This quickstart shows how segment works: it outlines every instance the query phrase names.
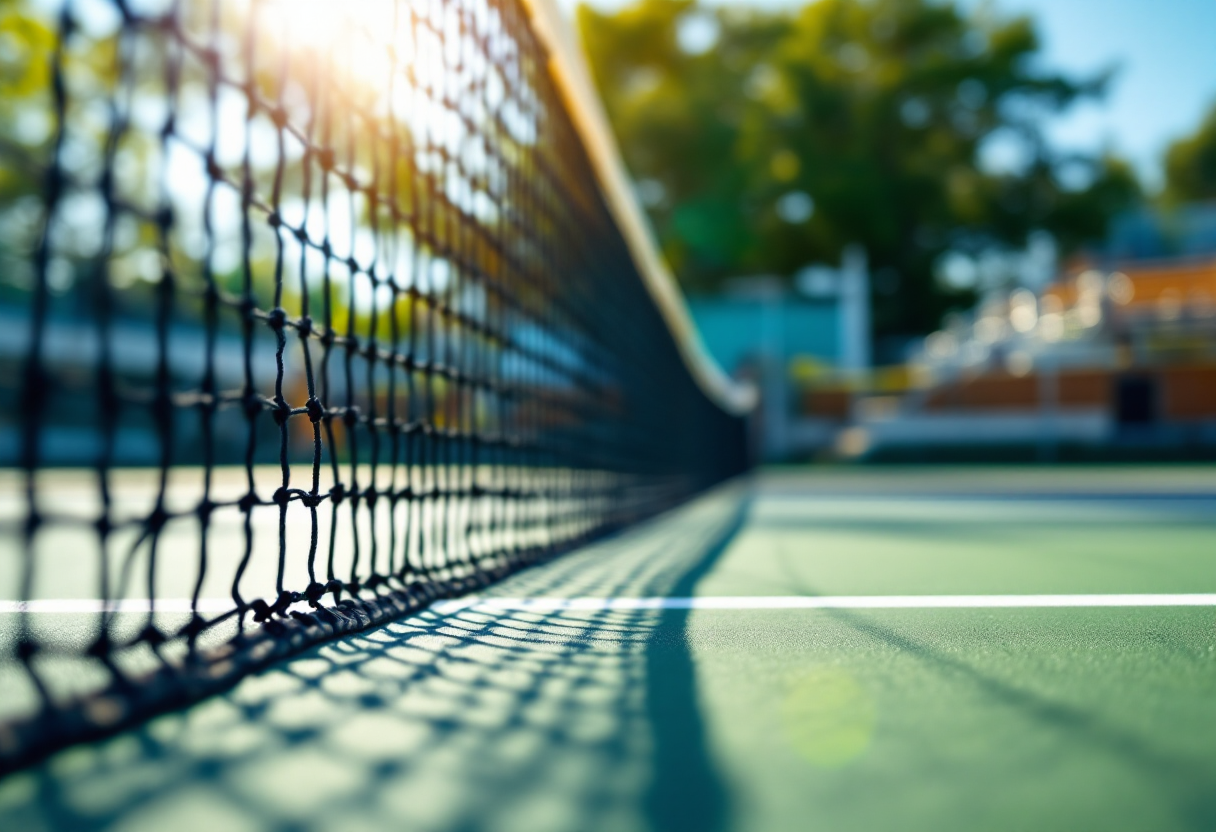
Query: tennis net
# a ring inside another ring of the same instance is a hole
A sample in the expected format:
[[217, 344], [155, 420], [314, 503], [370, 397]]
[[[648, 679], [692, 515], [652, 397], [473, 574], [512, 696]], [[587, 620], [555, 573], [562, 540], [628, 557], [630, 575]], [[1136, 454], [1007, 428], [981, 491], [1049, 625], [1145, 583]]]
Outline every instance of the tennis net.
[[664, 510], [746, 467], [746, 396], [703, 358], [681, 302], [644, 233], [582, 68], [549, 8], [514, 0], [17, 0], [0, 5], [0, 193], [0, 635], [6, 670], [0, 714], [0, 770], [21, 766], [71, 742], [96, 737], [222, 689], [252, 670], [318, 642], [406, 614]]

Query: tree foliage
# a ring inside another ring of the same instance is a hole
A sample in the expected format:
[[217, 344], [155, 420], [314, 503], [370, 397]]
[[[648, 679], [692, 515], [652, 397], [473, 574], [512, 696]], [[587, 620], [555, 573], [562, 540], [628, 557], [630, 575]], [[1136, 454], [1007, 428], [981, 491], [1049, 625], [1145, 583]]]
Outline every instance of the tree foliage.
[[[728, 276], [761, 272], [788, 275], [810, 262], [836, 262], [844, 246], [856, 242], [866, 246], [877, 280], [875, 319], [878, 334], [909, 334], [933, 329], [947, 308], [969, 300], [934, 281], [934, 263], [947, 251], [1019, 247], [1034, 230], [1049, 230], [1066, 250], [1103, 234], [1107, 220], [1139, 194], [1131, 169], [1115, 159], [1057, 154], [1042, 136], [1043, 121], [1087, 96], [1101, 95], [1107, 77], [1075, 79], [1038, 66], [1039, 40], [1030, 19], [969, 15], [948, 1], [926, 0], [821, 0], [789, 13], [737, 8], [702, 9], [692, 0], [644, 0], [612, 14], [580, 8], [579, 29], [601, 94], [666, 256], [688, 291], [713, 291]], [[980, 164], [1005, 150], [1004, 164]]]
[[1169, 202], [1184, 202], [1216, 199], [1216, 105], [1214, 105], [1194, 134], [1174, 142], [1167, 151], [1165, 162], [1165, 173], [1166, 179], [1164, 195]]

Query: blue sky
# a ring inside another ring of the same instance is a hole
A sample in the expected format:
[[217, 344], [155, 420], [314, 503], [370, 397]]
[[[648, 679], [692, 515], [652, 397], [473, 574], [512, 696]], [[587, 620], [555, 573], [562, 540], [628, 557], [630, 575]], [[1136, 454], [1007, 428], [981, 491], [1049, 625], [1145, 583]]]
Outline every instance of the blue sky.
[[[1081, 106], [1052, 126], [1050, 133], [1059, 146], [1082, 149], [1109, 147], [1132, 160], [1150, 186], [1160, 182], [1160, 159], [1169, 141], [1193, 130], [1209, 107], [1216, 105], [1216, 0], [961, 0], [962, 5], [974, 8], [988, 2], [1001, 14], [1029, 14], [1036, 19], [1044, 44], [1047, 65], [1084, 74], [1113, 66], [1119, 70], [1105, 102]], [[732, 0], [772, 6], [800, 5], [799, 0]], [[594, 6], [608, 9], [626, 4], [623, 0], [595, 0]], [[577, 0], [559, 0], [569, 9]]]
[[1209, 107], [1216, 106], [1216, 0], [997, 0], [994, 7], [1005, 12], [1030, 14], [1038, 21], [1045, 48], [1045, 59], [1050, 65], [1076, 72], [1088, 72], [1114, 65], [1120, 68], [1105, 102], [1079, 107], [1052, 129], [1052, 135], [1063, 145], [1090, 148], [1108, 144], [1132, 159], [1150, 184], [1159, 181], [1161, 156], [1169, 141], [1193, 130]]

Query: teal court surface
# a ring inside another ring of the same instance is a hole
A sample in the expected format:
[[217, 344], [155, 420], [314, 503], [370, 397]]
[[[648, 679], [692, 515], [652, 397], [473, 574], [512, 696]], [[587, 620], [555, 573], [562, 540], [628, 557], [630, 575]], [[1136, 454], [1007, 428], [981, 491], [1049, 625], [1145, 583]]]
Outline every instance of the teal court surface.
[[0, 829], [241, 830], [528, 830], [1216, 830], [1216, 468], [776, 469], [724, 486], [653, 521], [509, 579], [474, 598], [445, 603], [391, 625], [317, 647], [186, 711], [155, 719], [136, 731], [65, 752], [0, 782]]

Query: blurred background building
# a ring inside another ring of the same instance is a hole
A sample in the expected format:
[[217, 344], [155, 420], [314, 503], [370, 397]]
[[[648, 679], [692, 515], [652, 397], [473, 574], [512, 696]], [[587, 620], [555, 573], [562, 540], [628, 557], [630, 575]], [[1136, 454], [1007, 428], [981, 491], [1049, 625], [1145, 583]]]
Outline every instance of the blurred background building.
[[870, 291], [864, 251], [855, 245], [846, 250], [841, 266], [811, 265], [799, 271], [791, 282], [772, 275], [732, 278], [720, 295], [692, 297], [688, 305], [706, 346], [719, 365], [735, 376], [751, 379], [760, 387], [761, 457], [773, 462], [830, 445], [834, 440], [840, 416], [847, 415], [847, 400], [839, 399], [845, 409], [829, 414], [799, 414], [797, 380], [813, 382], [822, 378], [859, 381], [869, 378], [871, 359]]
[[1052, 282], [1038, 291], [1025, 287], [989, 292], [973, 310], [950, 316], [946, 326], [915, 345], [909, 356], [909, 389], [894, 398], [871, 392], [859, 400], [855, 412], [856, 452], [880, 456], [921, 458], [997, 452], [1015, 456], [1102, 458], [1137, 456], [1207, 458], [1216, 454], [1216, 204], [1196, 204], [1170, 211], [1141, 209], [1116, 218], [1108, 243], [1063, 265]]
[[1195, 203], [1168, 209], [1140, 207], [1114, 218], [1107, 240], [1064, 262], [1029, 250], [1017, 265], [1018, 284], [987, 290], [972, 309], [949, 314], [942, 329], [908, 343], [905, 361], [875, 366], [870, 361], [869, 280], [863, 251], [851, 248], [842, 266], [810, 265], [786, 280], [773, 276], [735, 278], [719, 296], [693, 298], [690, 306], [708, 349], [727, 371], [756, 380], [762, 389], [762, 454], [769, 460], [826, 457], [923, 460], [1009, 459], [1204, 458], [1216, 456], [1216, 203]]

